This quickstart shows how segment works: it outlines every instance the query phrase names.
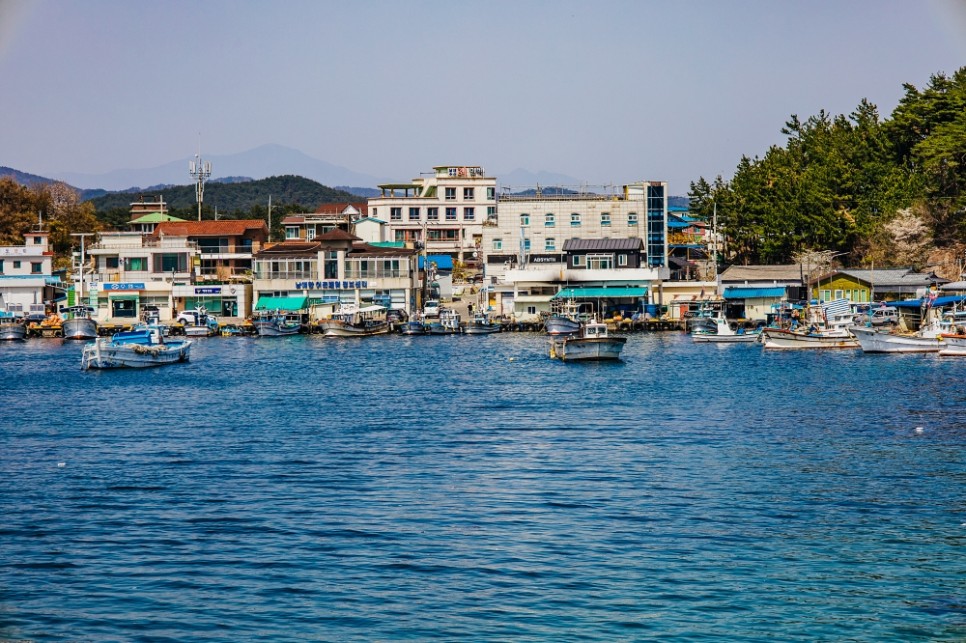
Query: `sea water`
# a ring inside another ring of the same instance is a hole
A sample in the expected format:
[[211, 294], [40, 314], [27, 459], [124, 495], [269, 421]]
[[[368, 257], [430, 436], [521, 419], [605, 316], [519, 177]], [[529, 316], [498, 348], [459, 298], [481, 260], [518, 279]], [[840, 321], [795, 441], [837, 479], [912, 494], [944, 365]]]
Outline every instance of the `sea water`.
[[530, 332], [484, 336], [327, 339], [315, 336], [197, 339], [190, 363], [146, 370], [80, 371], [81, 344], [39, 339], [0, 347], [0, 639], [124, 641], [272, 640], [369, 641], [953, 641], [966, 639], [966, 359], [921, 355], [865, 355], [858, 351], [772, 352], [753, 344], [694, 344], [680, 333], [634, 334], [618, 363], [564, 363], [549, 359], [546, 338]]

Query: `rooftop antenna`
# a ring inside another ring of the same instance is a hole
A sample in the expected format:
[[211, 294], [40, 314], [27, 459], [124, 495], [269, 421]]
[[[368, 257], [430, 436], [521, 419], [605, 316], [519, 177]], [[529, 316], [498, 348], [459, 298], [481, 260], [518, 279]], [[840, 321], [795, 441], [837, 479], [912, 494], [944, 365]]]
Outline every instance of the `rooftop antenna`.
[[199, 142], [199, 149], [194, 161], [189, 161], [189, 173], [196, 182], [196, 196], [198, 207], [198, 221], [202, 220], [202, 209], [204, 188], [204, 184], [211, 174], [211, 162], [201, 160], [201, 147]]

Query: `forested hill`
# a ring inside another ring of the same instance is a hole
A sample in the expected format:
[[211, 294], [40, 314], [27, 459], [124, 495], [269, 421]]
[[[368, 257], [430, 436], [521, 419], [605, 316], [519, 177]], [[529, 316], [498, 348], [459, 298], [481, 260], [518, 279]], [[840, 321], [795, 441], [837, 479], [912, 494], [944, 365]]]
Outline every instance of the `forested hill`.
[[[351, 193], [331, 188], [309, 179], [290, 175], [237, 183], [206, 183], [204, 191], [204, 219], [213, 218], [217, 209], [219, 218], [245, 218], [266, 211], [270, 197], [274, 209], [313, 211], [321, 204], [335, 202], [355, 202], [361, 199]], [[171, 186], [141, 193], [111, 193], [91, 200], [99, 219], [107, 223], [116, 225], [126, 220], [130, 205], [142, 196], [156, 198], [160, 196], [167, 203], [170, 214], [184, 218], [195, 218], [197, 210], [195, 185]]]

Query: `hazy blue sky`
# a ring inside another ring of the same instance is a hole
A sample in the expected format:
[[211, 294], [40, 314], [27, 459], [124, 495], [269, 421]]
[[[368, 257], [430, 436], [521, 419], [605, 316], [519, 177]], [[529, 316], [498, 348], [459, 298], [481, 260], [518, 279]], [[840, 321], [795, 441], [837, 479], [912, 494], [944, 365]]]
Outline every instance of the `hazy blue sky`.
[[785, 142], [779, 130], [791, 114], [849, 113], [866, 97], [887, 117], [898, 102], [905, 81], [923, 88], [932, 74], [966, 66], [966, 9], [963, 0], [718, 0], [560, 1], [266, 1], [0, 0], [0, 164], [42, 175], [151, 167], [195, 154], [201, 134], [202, 154], [230, 154], [274, 142], [359, 172], [405, 181], [438, 164], [482, 164], [490, 174], [522, 168], [563, 173], [590, 184], [617, 184], [640, 179], [667, 179], [672, 194], [683, 194], [697, 177], [730, 176], [741, 155], [762, 155], [770, 145]]

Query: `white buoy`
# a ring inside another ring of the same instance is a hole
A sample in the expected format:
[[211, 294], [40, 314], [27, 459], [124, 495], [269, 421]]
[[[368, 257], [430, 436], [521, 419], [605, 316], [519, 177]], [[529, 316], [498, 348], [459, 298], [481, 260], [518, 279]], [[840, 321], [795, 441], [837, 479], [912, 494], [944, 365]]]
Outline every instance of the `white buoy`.
[[65, 467], [66, 465], [66, 463], [64, 462], [58, 462], [57, 465], [57, 467]]
[[920, 426], [916, 427], [915, 428], [915, 433], [920, 434], [924, 432], [924, 428]]

